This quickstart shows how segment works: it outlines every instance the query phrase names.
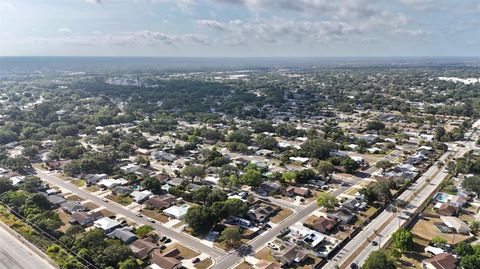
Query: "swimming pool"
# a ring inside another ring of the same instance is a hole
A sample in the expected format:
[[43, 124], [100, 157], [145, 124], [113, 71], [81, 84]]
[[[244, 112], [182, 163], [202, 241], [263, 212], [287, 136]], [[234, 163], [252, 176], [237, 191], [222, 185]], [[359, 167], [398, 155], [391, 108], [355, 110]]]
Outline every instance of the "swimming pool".
[[447, 202], [448, 199], [450, 195], [449, 195], [445, 193], [440, 192], [436, 194], [434, 199], [437, 201], [442, 203]]

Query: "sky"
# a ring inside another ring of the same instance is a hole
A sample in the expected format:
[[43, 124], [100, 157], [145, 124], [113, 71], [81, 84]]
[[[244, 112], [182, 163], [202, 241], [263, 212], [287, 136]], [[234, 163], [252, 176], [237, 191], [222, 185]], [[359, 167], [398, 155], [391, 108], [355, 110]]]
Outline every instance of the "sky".
[[480, 0], [475, 0], [0, 0], [0, 56], [160, 56], [183, 57], [356, 57], [387, 56], [480, 56]]

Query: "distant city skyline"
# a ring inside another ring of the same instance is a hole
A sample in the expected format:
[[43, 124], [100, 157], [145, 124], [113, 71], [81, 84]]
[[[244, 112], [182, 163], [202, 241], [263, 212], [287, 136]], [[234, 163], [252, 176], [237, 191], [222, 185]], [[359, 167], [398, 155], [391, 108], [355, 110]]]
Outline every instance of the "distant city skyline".
[[0, 56], [133, 56], [208, 57], [346, 57], [398, 56], [480, 56], [480, 0], [304, 0], [58, 0], [0, 0]]

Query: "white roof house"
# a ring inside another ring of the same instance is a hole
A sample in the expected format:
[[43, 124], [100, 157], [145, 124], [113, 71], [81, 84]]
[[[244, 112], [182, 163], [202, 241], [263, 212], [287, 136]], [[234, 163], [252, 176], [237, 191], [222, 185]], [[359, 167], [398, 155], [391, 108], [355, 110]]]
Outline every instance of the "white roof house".
[[105, 231], [110, 232], [114, 229], [120, 227], [121, 225], [120, 223], [114, 220], [107, 217], [105, 217], [94, 221], [94, 226]]
[[187, 213], [187, 212], [190, 207], [188, 204], [183, 204], [179, 206], [176, 206], [176, 205], [163, 210], [163, 214], [164, 213], [169, 216], [176, 219], [183, 219]]
[[14, 186], [18, 185], [19, 184], [23, 183], [23, 182], [25, 178], [25, 176], [13, 176], [15, 177], [11, 177], [10, 180]]
[[101, 185], [109, 189], [114, 188], [114, 187], [128, 184], [128, 181], [122, 178], [118, 179], [104, 179], [98, 182], [98, 185]]
[[146, 200], [151, 196], [154, 194], [152, 192], [147, 190], [142, 190], [144, 191], [133, 191], [130, 195], [133, 199], [135, 202], [140, 203]]
[[127, 173], [133, 173], [137, 171], [140, 167], [141, 166], [131, 163], [128, 164], [124, 166], [120, 167], [121, 170]]
[[471, 230], [466, 223], [462, 221], [456, 217], [448, 216], [442, 216], [440, 217], [443, 223], [450, 228], [455, 230], [458, 233], [463, 234], [467, 234], [471, 232]]

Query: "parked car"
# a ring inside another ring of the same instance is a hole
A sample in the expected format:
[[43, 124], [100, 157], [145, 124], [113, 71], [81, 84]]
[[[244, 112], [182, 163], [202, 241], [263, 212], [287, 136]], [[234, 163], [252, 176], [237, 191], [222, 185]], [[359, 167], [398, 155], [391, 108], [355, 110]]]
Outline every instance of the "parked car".
[[198, 258], [193, 259], [192, 262], [193, 263], [195, 264], [196, 263], [200, 262], [200, 258], [196, 257]]
[[164, 242], [167, 238], [168, 237], [164, 236], [159, 239], [160, 242]]

